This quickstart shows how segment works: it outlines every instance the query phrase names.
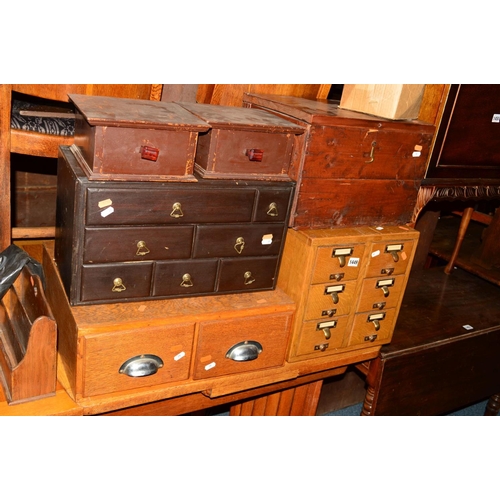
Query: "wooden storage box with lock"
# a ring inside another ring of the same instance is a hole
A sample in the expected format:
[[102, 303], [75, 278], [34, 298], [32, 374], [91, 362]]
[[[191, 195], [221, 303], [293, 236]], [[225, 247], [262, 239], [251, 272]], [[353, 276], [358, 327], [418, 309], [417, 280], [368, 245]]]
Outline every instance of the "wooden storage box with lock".
[[291, 215], [290, 226], [299, 229], [361, 226], [366, 225], [405, 224], [411, 221], [420, 185], [425, 173], [426, 164], [434, 131], [433, 125], [417, 121], [393, 121], [339, 108], [337, 101], [313, 100], [289, 96], [245, 94], [244, 106], [266, 110], [306, 128], [305, 134], [295, 136], [296, 143], [290, 177], [298, 183]]
[[288, 360], [297, 361], [362, 349], [368, 345], [382, 345], [390, 342], [413, 260], [419, 235], [417, 231], [404, 227], [395, 226], [377, 227], [360, 226], [351, 228], [300, 230], [289, 229], [286, 241], [278, 284], [297, 303], [297, 312], [292, 331]]
[[196, 181], [193, 172], [198, 134], [206, 131], [210, 128], [208, 124], [174, 103], [144, 100], [70, 94], [69, 97], [76, 107], [75, 140], [72, 150], [79, 157], [82, 168], [87, 177], [92, 180]]
[[200, 133], [198, 141], [195, 164], [195, 171], [204, 178], [227, 179], [281, 180], [290, 181], [289, 172], [292, 159], [295, 136], [303, 134], [305, 129], [271, 113], [261, 110], [207, 104], [185, 103], [177, 103], [210, 125], [210, 130]]
[[165, 183], [92, 181], [85, 176], [78, 159], [68, 147], [61, 147], [58, 167], [58, 194], [56, 214], [57, 233], [55, 243], [56, 260], [68, 295], [72, 305], [242, 292], [274, 289], [294, 190], [294, 182], [241, 181], [200, 179], [195, 183]]

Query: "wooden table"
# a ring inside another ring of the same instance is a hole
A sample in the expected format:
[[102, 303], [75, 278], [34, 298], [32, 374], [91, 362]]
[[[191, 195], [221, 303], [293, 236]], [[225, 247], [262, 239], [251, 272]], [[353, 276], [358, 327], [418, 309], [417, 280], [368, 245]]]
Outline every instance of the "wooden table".
[[441, 266], [414, 272], [410, 277], [392, 343], [382, 348], [378, 357], [370, 362], [367, 377], [368, 389], [361, 415], [442, 415], [490, 398], [485, 415], [496, 415], [500, 407], [500, 288], [474, 275], [457, 268], [447, 276]]

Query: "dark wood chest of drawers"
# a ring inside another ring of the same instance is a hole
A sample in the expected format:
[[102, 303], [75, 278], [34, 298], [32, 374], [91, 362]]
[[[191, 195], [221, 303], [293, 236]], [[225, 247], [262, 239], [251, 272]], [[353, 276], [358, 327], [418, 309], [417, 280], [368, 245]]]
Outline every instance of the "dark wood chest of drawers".
[[393, 121], [341, 109], [335, 101], [310, 100], [297, 97], [247, 94], [244, 98], [246, 106], [267, 110], [306, 127], [306, 133], [296, 137], [295, 153], [289, 176], [297, 182], [297, 186], [290, 224], [297, 229], [345, 227], [366, 225], [405, 224], [411, 220], [421, 182], [424, 176], [427, 160], [435, 126], [417, 121]]
[[235, 181], [198, 179], [196, 183], [152, 182], [92, 181], [85, 176], [77, 159], [69, 148], [63, 147], [60, 151], [58, 170], [57, 228], [55, 254], [61, 277], [72, 305], [242, 292], [274, 289], [294, 190], [294, 182]]

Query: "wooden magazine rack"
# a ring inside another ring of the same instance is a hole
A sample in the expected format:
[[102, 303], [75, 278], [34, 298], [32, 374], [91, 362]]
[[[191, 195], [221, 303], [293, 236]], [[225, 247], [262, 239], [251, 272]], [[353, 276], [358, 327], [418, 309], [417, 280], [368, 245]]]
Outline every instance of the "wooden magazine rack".
[[0, 378], [8, 403], [15, 404], [54, 395], [56, 387], [56, 354], [57, 326], [45, 296], [40, 278], [30, 272], [25, 266], [14, 283], [9, 289], [0, 302]]

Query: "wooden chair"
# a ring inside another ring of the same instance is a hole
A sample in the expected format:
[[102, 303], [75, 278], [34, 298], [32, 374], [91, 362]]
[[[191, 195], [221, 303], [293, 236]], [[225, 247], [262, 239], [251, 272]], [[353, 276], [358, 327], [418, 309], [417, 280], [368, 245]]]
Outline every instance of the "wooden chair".
[[54, 238], [55, 228], [51, 227], [37, 228], [21, 228], [11, 227], [11, 153], [49, 158], [57, 158], [59, 145], [71, 145], [74, 138], [70, 135], [62, 135], [11, 128], [13, 96], [43, 99], [52, 104], [63, 103], [67, 104], [69, 100], [67, 95], [71, 93], [141, 99], [161, 100], [162, 85], [142, 84], [138, 85], [68, 84], [59, 85], [55, 84], [0, 84], [0, 243], [0, 251], [7, 247], [13, 239]]

